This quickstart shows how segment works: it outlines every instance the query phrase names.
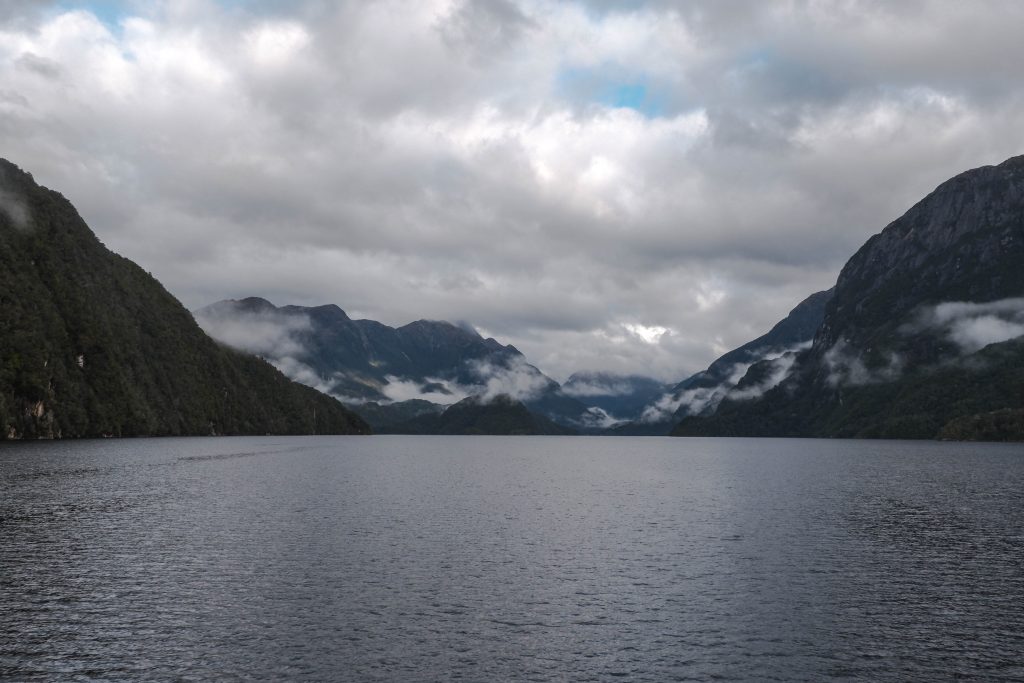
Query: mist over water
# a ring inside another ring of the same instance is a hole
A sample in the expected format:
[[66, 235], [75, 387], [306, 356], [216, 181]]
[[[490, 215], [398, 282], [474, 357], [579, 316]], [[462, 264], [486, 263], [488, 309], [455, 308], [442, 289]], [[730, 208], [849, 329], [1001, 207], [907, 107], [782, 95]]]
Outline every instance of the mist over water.
[[1020, 680], [1024, 670], [1024, 446], [909, 442], [549, 437], [302, 437], [128, 440], [0, 444], [0, 680], [74, 679], [537, 680], [869, 680]]

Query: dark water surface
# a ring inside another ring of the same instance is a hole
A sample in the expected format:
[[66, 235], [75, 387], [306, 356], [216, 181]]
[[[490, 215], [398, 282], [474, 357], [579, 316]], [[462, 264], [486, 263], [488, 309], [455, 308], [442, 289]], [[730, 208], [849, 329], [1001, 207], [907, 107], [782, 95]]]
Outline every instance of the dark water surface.
[[0, 445], [0, 679], [469, 681], [878, 680], [1024, 680], [1024, 446], [884, 442], [553, 437], [310, 437], [130, 440]]

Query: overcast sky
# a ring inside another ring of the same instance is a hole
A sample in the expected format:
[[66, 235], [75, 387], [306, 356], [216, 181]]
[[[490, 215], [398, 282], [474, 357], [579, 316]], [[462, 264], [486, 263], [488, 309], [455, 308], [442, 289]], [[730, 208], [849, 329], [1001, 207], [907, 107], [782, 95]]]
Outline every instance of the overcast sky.
[[399, 325], [420, 318], [460, 320], [521, 349], [533, 363], [560, 381], [576, 369], [636, 372], [676, 381], [766, 330], [806, 295], [830, 286], [849, 255], [947, 177], [1024, 152], [1024, 1], [864, 2], [451, 0], [68, 2], [4, 1], [0, 6], [0, 153], [70, 199], [104, 243], [151, 272], [190, 309], [221, 299], [258, 295], [280, 304], [336, 303], [352, 315]]

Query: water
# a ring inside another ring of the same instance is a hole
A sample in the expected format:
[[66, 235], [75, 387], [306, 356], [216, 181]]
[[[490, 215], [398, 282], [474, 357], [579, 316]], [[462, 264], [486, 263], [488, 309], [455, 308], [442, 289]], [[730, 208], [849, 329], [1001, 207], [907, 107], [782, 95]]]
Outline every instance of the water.
[[1024, 446], [878, 442], [554, 437], [310, 437], [135, 440], [0, 445], [0, 678], [9, 680], [272, 679], [380, 681], [829, 680], [1023, 680], [1024, 668]]

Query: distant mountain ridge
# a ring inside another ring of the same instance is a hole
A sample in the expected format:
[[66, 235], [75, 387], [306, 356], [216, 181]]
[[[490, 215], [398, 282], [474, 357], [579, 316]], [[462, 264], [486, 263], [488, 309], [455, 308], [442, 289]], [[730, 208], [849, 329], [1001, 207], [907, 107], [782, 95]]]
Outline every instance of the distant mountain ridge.
[[31, 176], [6, 160], [0, 160], [0, 438], [34, 438], [238, 434], [368, 434], [368, 425], [334, 399], [291, 381], [266, 363], [216, 344], [200, 330], [187, 310], [152, 277], [134, 263], [105, 249], [64, 196], [36, 184]]
[[[330, 393], [360, 399], [387, 399], [382, 390], [388, 383], [388, 377], [398, 377], [430, 385], [435, 378], [464, 383], [473, 382], [467, 360], [502, 364], [522, 356], [513, 346], [503, 346], [492, 338], [485, 339], [475, 332], [444, 321], [421, 320], [396, 328], [371, 320], [353, 320], [336, 304], [308, 307], [289, 305], [278, 307], [258, 296], [239, 300], [223, 300], [194, 312], [198, 323], [216, 338], [259, 354], [276, 361], [285, 358], [300, 362], [321, 378]], [[280, 347], [262, 346], [258, 335], [246, 334], [247, 339], [236, 340], [223, 331], [224, 324], [255, 325], [262, 323], [278, 324], [289, 331], [289, 336], [296, 346], [288, 356]]]
[[380, 428], [383, 433], [404, 434], [469, 435], [570, 435], [576, 432], [528, 409], [523, 403], [505, 395], [499, 395], [487, 400], [471, 396], [448, 407], [442, 412], [425, 412], [411, 419]]
[[529, 410], [574, 429], [598, 423], [601, 419], [584, 404], [562, 391], [560, 385], [529, 363], [516, 348], [482, 336], [473, 329], [443, 321], [421, 320], [396, 328], [371, 320], [353, 320], [337, 305], [311, 307], [277, 306], [262, 298], [221, 301], [195, 311], [196, 321], [212, 336], [228, 344], [266, 358], [291, 377], [345, 400], [358, 412], [366, 404], [367, 416], [383, 425], [399, 423], [408, 412], [410, 399], [448, 405], [472, 395], [489, 397], [505, 393], [525, 404]]
[[968, 171], [945, 182], [867, 242], [844, 266], [811, 347], [797, 355], [785, 380], [754, 400], [725, 400], [713, 415], [683, 419], [674, 432], [679, 435], [821, 436], [917, 438], [1024, 438], [1024, 155], [1000, 163]]

